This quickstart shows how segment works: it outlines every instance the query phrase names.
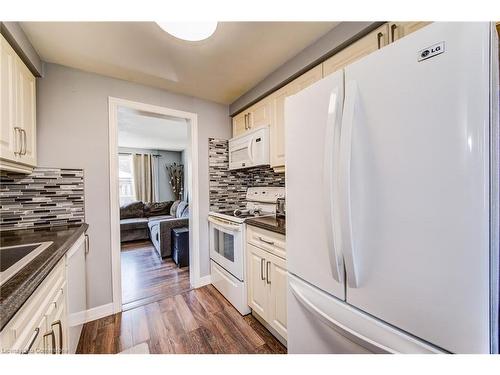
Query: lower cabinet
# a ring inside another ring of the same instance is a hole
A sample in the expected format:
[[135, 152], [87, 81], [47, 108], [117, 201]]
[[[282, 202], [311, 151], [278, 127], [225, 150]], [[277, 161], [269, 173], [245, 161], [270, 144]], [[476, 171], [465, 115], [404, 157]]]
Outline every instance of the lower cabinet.
[[30, 354], [58, 353], [67, 351], [67, 330], [65, 313], [66, 299], [65, 262], [63, 257], [47, 277], [6, 326], [0, 334], [1, 348], [3, 352]]
[[[285, 340], [287, 339], [287, 304], [286, 300], [287, 290], [287, 271], [285, 259], [259, 247], [251, 243], [247, 242], [246, 246], [247, 256], [248, 304], [254, 313], [268, 324], [277, 333]], [[265, 242], [268, 249], [270, 244]], [[258, 231], [268, 232], [260, 229]]]
[[269, 277], [270, 290], [269, 309], [269, 314], [268, 318], [272, 327], [278, 331], [278, 333], [286, 339], [287, 337], [287, 302], [286, 298], [287, 294], [287, 276], [286, 261], [275, 256], [270, 256], [268, 261], [270, 266]]
[[[75, 269], [85, 267], [85, 259], [78, 256], [85, 253], [86, 244], [85, 237], [82, 235], [62, 259], [58, 263], [0, 333], [0, 352], [7, 353], [32, 354], [51, 354], [74, 353], [79, 338], [80, 332], [71, 331], [69, 320], [68, 307], [74, 305], [74, 296], [68, 299], [68, 284], [74, 283]], [[77, 289], [85, 291], [86, 285], [84, 284], [72, 285], [73, 290]], [[68, 269], [68, 260], [74, 264], [78, 259], [79, 267], [73, 266], [73, 269]], [[80, 303], [80, 307], [86, 309], [86, 304], [82, 307]], [[71, 274], [68, 280], [68, 270]]]
[[265, 319], [268, 314], [270, 295], [268, 286], [265, 275], [266, 260], [267, 252], [250, 244], [247, 244], [247, 253], [249, 261], [248, 284], [248, 304], [252, 310]]

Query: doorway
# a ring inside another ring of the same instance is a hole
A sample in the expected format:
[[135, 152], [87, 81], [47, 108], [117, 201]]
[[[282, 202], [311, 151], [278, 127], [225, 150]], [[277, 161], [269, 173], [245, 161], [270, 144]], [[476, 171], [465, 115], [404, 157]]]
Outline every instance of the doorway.
[[197, 179], [197, 114], [109, 97], [110, 182], [111, 236], [113, 295], [114, 312], [130, 309], [198, 286], [199, 282], [199, 225]]

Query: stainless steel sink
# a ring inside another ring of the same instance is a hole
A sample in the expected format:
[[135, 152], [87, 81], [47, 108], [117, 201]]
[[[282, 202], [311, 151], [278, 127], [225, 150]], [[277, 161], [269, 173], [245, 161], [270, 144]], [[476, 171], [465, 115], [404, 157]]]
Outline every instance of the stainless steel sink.
[[4, 283], [43, 251], [49, 247], [54, 242], [50, 241], [45, 242], [41, 242], [4, 247], [0, 247], [0, 286]]

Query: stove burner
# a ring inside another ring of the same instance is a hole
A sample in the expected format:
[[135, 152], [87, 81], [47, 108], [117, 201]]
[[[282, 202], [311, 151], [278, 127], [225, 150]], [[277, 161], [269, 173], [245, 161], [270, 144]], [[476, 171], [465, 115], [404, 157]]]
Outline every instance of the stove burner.
[[218, 212], [222, 214], [233, 217], [242, 218], [261, 216], [261, 215], [259, 211], [248, 210], [244, 209], [237, 209], [233, 211], [232, 210], [220, 211]]

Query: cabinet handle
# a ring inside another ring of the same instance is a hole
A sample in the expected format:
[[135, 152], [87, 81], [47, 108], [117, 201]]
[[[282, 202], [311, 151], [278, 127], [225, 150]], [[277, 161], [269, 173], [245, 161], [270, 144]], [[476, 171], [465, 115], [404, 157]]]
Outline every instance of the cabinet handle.
[[381, 40], [384, 35], [382, 32], [379, 32], [377, 35], [378, 50], [379, 49], [380, 49], [382, 45], [381, 44]]
[[90, 244], [89, 235], [85, 233], [85, 256], [89, 254], [90, 248]]
[[263, 269], [265, 260], [263, 257], [261, 260], [261, 265], [260, 269], [261, 273], [261, 280], [265, 280], [264, 274], [264, 270]]
[[52, 328], [57, 325], [59, 328], [59, 344], [60, 346], [57, 351], [59, 355], [63, 353], [63, 331], [62, 324], [61, 320], [58, 320], [54, 322], [51, 325]]
[[18, 150], [13, 153], [16, 155], [21, 155], [22, 153], [21, 131], [21, 128], [19, 127], [14, 127], [15, 136], [16, 142], [16, 148], [18, 148]]
[[22, 133], [23, 137], [23, 144], [24, 148], [21, 154], [22, 155], [26, 155], [27, 151], [27, 140], [26, 131], [24, 129], [20, 129]]
[[251, 129], [251, 112], [249, 112], [248, 115], [248, 128]]
[[392, 24], [391, 27], [391, 42], [394, 42], [395, 40], [395, 32], [398, 27], [398, 25], [396, 24]]
[[266, 266], [266, 280], [267, 284], [271, 284], [271, 280], [269, 278], [269, 270], [271, 262], [269, 261], [267, 261]]
[[263, 242], [270, 245], [274, 245], [274, 241], [269, 241], [259, 236], [258, 239]]
[[245, 130], [248, 130], [247, 118], [247, 114], [245, 114], [244, 117]]
[[27, 347], [22, 352], [22, 354], [29, 354], [30, 351], [39, 334], [40, 330], [41, 329], [37, 327], [34, 331]]
[[56, 354], [56, 343], [55, 334], [53, 329], [50, 330], [50, 331], [43, 335], [43, 338], [48, 337], [49, 337], [50, 335], [52, 344], [51, 346], [51, 350], [52, 354]]

